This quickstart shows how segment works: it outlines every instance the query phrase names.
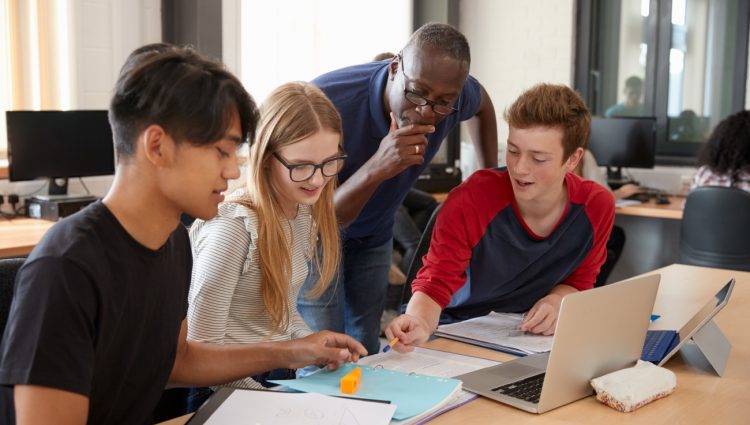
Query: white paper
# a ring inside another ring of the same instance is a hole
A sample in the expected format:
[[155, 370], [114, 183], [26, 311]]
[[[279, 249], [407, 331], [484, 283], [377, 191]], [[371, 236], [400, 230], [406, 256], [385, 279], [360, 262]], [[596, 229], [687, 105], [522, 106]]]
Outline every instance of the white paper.
[[616, 199], [615, 201], [615, 205], [617, 208], [630, 206], [641, 205], [642, 203], [643, 202], [637, 200], [621, 199]]
[[379, 365], [385, 368], [403, 372], [447, 378], [453, 377], [498, 364], [499, 362], [480, 358], [418, 347], [413, 352], [400, 354], [394, 350], [362, 358], [358, 363], [374, 367]]
[[287, 393], [264, 391], [235, 390], [210, 417], [206, 424], [215, 425], [237, 424], [258, 425], [284, 424], [293, 425], [384, 425], [389, 423], [396, 409], [396, 405], [361, 401], [332, 397], [311, 393]]
[[467, 342], [490, 347], [494, 346], [502, 350], [502, 346], [529, 354], [547, 352], [551, 350], [553, 337], [521, 333], [516, 330], [523, 319], [523, 315], [492, 312], [488, 315], [479, 317], [456, 323], [439, 326], [435, 335], [453, 338]]

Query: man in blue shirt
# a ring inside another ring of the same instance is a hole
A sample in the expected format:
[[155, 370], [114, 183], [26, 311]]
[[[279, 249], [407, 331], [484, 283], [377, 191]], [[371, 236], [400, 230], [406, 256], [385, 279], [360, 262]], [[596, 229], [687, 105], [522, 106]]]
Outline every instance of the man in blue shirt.
[[[313, 81], [330, 97], [342, 116], [344, 127], [344, 148], [348, 157], [343, 169], [339, 175], [340, 183], [335, 199], [338, 218], [344, 227], [343, 259], [338, 284], [316, 301], [299, 296], [299, 310], [311, 328], [343, 331], [357, 339], [371, 352], [377, 352], [380, 320], [384, 307], [392, 248], [394, 216], [396, 210], [420, 174], [437, 152], [442, 141], [459, 122], [467, 120], [480, 164], [484, 167], [497, 167], [497, 130], [494, 108], [488, 95], [478, 81], [469, 75], [470, 55], [468, 43], [461, 33], [449, 25], [432, 23], [418, 29], [400, 53], [388, 61], [372, 62], [340, 69], [320, 76]], [[317, 280], [316, 273], [311, 273], [306, 284], [308, 288]]]

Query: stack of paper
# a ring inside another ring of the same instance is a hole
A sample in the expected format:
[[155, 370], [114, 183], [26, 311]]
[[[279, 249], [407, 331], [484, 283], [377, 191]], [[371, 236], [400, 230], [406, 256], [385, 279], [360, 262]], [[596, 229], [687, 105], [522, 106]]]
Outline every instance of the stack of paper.
[[500, 313], [492, 312], [488, 315], [471, 319], [461, 322], [439, 326], [435, 334], [437, 336], [457, 340], [471, 344], [517, 355], [525, 355], [551, 351], [553, 337], [528, 334], [517, 330], [523, 319], [522, 315], [518, 314]]

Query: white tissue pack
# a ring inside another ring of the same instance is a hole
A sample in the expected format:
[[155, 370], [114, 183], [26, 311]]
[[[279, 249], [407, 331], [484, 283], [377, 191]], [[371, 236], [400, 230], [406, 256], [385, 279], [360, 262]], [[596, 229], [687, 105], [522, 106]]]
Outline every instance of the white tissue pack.
[[672, 393], [676, 386], [676, 378], [673, 372], [648, 362], [639, 360], [635, 366], [617, 371], [608, 374], [591, 380], [591, 384], [595, 391], [597, 400], [621, 412], [631, 412], [650, 402], [666, 396]]

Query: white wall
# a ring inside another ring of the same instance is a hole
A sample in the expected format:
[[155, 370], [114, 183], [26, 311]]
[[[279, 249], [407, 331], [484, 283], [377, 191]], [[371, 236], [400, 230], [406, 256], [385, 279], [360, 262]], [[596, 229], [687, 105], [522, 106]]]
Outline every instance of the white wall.
[[537, 0], [518, 1], [514, 0], [474, 0], [461, 2], [459, 27], [469, 41], [472, 55], [471, 74], [478, 78], [491, 97], [497, 114], [499, 139], [500, 143], [499, 162], [505, 164], [505, 146], [509, 129], [503, 118], [503, 111], [525, 90], [537, 83], [544, 82], [573, 85], [575, 35], [575, 0], [557, 0], [553, 1]]
[[[72, 65], [71, 104], [72, 109], [107, 109], [119, 69], [131, 51], [144, 44], [161, 41], [161, 9], [160, 0], [136, 0], [130, 1], [108, 0], [71, 0], [72, 9], [69, 36], [71, 43], [71, 57], [75, 59]], [[24, 197], [34, 193], [46, 193], [47, 188], [42, 180], [36, 181], [11, 183], [7, 180], [0, 180], [0, 192], [6, 195], [13, 193]], [[102, 196], [107, 192], [112, 181], [112, 176], [101, 176], [82, 179], [92, 194]], [[77, 179], [69, 181], [69, 193], [84, 193], [85, 191]], [[8, 204], [2, 206], [4, 211], [8, 211]]]

